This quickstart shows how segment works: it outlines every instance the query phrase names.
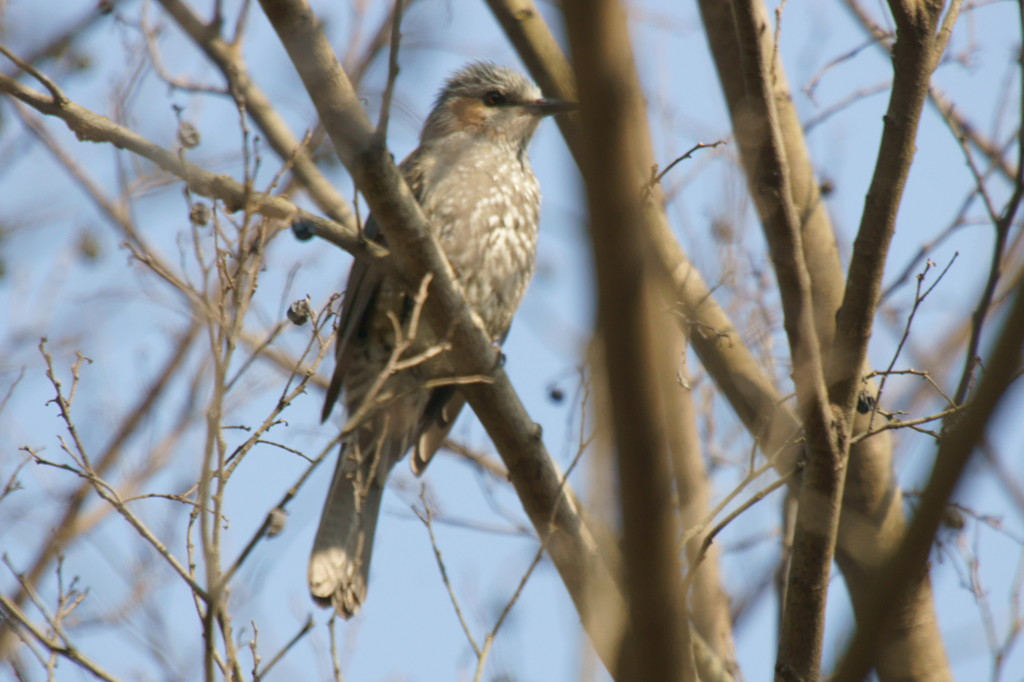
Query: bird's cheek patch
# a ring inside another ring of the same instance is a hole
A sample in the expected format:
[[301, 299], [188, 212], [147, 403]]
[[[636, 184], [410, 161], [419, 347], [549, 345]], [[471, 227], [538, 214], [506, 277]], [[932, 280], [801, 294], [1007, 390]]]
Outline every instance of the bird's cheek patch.
[[459, 123], [461, 129], [470, 128], [477, 128], [482, 127], [486, 119], [487, 115], [484, 104], [478, 99], [465, 97], [461, 97], [453, 100], [449, 106], [453, 115]]

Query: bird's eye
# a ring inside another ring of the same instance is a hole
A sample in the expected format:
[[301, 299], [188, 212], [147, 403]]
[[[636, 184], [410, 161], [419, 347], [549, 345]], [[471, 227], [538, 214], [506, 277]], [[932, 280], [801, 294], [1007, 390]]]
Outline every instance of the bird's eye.
[[507, 98], [505, 94], [498, 90], [493, 90], [486, 93], [483, 98], [483, 102], [490, 107], [499, 106], [504, 104], [507, 102]]

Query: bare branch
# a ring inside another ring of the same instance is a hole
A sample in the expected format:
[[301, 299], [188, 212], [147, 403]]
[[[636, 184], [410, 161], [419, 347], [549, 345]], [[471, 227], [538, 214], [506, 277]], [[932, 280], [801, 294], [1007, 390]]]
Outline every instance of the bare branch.
[[657, 314], [670, 279], [646, 246], [655, 225], [667, 224], [663, 211], [656, 202], [644, 199], [645, 172], [654, 165], [645, 107], [633, 57], [625, 9], [617, 2], [566, 2], [563, 6], [579, 91], [580, 121], [578, 160], [586, 185], [598, 294], [597, 331], [601, 349], [600, 367], [607, 377], [622, 513], [624, 558], [629, 614], [625, 655], [615, 673], [626, 679], [696, 680], [684, 596], [678, 579], [681, 569], [674, 547], [677, 530], [671, 502], [671, 470], [669, 454], [680, 445], [670, 435], [678, 421], [677, 401], [689, 400], [689, 394], [666, 386], [664, 368], [673, 365], [672, 343], [659, 328], [662, 321]]
[[263, 91], [252, 81], [240, 50], [240, 27], [236, 29], [236, 38], [230, 42], [226, 42], [215, 25], [204, 24], [182, 0], [160, 0], [161, 4], [193, 41], [222, 72], [233, 94], [245, 103], [246, 112], [251, 115], [271, 146], [281, 159], [292, 158], [295, 175], [317, 204], [331, 219], [351, 230], [355, 230], [356, 224], [350, 205], [317, 168], [306, 145], [296, 138]]
[[279, 220], [300, 220], [314, 230], [316, 234], [349, 251], [374, 258], [382, 258], [387, 252], [379, 246], [361, 239], [355, 230], [303, 211], [284, 198], [259, 194], [248, 190], [242, 185], [227, 176], [212, 173], [181, 159], [178, 155], [155, 144], [105, 117], [88, 110], [70, 101], [56, 102], [4, 75], [0, 75], [0, 90], [20, 100], [44, 114], [61, 118], [81, 141], [110, 142], [117, 147], [127, 149], [151, 161], [164, 170], [177, 176], [186, 182], [190, 190], [198, 194], [223, 201], [229, 211], [249, 210]]
[[794, 202], [782, 132], [775, 107], [772, 66], [757, 40], [765, 28], [756, 2], [736, 2], [734, 10], [744, 81], [748, 95], [743, 106], [749, 121], [759, 122], [737, 131], [738, 138], [746, 135], [745, 145], [757, 148], [749, 185], [761, 217], [780, 290], [799, 409], [807, 438], [807, 452], [776, 665], [778, 675], [807, 679], [816, 677], [821, 663], [826, 596], [838, 529], [847, 455], [845, 425], [835, 419], [830, 408], [811, 294], [811, 279], [807, 267], [800, 220]]
[[309, 616], [297, 633], [263, 666], [258, 669], [258, 674], [254, 674], [254, 679], [258, 680], [267, 675], [272, 668], [303, 638], [313, 629], [314, 622], [312, 616]]
[[420, 499], [423, 506], [422, 511], [414, 506], [413, 511], [427, 529], [437, 565], [444, 585], [447, 591], [461, 627], [478, 660], [478, 669], [481, 662], [484, 658], [481, 648], [477, 643], [466, 620], [448, 575], [447, 569], [442, 556], [441, 551], [433, 531], [432, 517], [433, 513], [425, 497], [425, 487], [421, 486]]
[[[63, 643], [50, 637], [31, 621], [18, 605], [4, 595], [0, 594], [0, 606], [7, 616], [4, 620], [21, 627], [30, 634], [40, 644], [51, 652], [64, 658], [87, 671], [96, 677], [107, 682], [118, 682], [117, 679], [69, 643]], [[56, 625], [52, 621], [48, 624], [52, 627]], [[55, 629], [59, 630], [59, 626]]]
[[395, 0], [393, 16], [391, 27], [391, 37], [388, 64], [388, 76], [382, 99], [381, 108], [376, 133], [382, 140], [387, 140], [387, 133], [390, 117], [392, 100], [399, 70], [399, 64], [398, 59], [401, 34], [401, 26], [404, 4], [404, 0]]

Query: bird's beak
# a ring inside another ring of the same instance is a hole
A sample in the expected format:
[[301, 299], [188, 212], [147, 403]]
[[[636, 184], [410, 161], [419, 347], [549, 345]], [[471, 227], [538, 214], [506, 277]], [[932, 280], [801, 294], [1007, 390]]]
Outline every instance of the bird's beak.
[[526, 106], [534, 115], [541, 116], [553, 115], [571, 112], [577, 109], [578, 105], [574, 102], [557, 99], [549, 99], [545, 98], [529, 102]]

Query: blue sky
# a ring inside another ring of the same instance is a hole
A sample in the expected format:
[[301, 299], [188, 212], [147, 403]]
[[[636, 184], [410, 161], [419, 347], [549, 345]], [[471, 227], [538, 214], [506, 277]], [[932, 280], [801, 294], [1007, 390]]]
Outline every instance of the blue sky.
[[[169, 353], [168, 339], [183, 329], [186, 308], [179, 297], [128, 256], [119, 238], [62, 169], [31, 139], [5, 102], [0, 123], [2, 255], [0, 395], [24, 372], [0, 418], [0, 478], [7, 479], [28, 444], [57, 459], [59, 424], [36, 344], [44, 334], [65, 378], [76, 348], [94, 361], [84, 368], [75, 411], [86, 446], [99, 451]], [[452, 457], [440, 457], [421, 480], [396, 467], [377, 536], [368, 603], [360, 617], [337, 626], [346, 680], [471, 679], [475, 662], [440, 579], [426, 531], [410, 510], [424, 483], [443, 520], [435, 529], [455, 591], [478, 641], [488, 631], [538, 548], [514, 494]], [[591, 327], [593, 305], [583, 202], [576, 171], [554, 124], [544, 124], [530, 151], [544, 194], [538, 272], [504, 349], [508, 371], [555, 458], [566, 467], [576, 452], [581, 416], [578, 370]], [[782, 363], [785, 347], [763, 244], [731, 143], [674, 169], [665, 183], [677, 191], [667, 211], [680, 239], [718, 295], [766, 356]], [[128, 622], [93, 621], [131, 593], [133, 569], [152, 576], [167, 630], [156, 638], [166, 656], [196, 675], [202, 645], [188, 592], [114, 515], [68, 553], [65, 570], [89, 589], [75, 642], [103, 665], [129, 679], [161, 678], [142, 642], [158, 625], [136, 612]], [[126, 23], [108, 19], [97, 24], [75, 48], [92, 61], [87, 71], [72, 75], [64, 63], [44, 65], [76, 102], [110, 116], [118, 84], [135, 72], [125, 124], [166, 147], [174, 144], [177, 104], [203, 137], [188, 159], [238, 176], [238, 114], [225, 99], [174, 92], [125, 54], [140, 34]], [[1021, 514], [988, 468], [978, 465], [958, 499], [972, 509], [1000, 520], [1001, 532], [971, 520], [961, 536], [948, 535], [933, 563], [940, 622], [957, 679], [987, 678], [990, 663], [976, 598], [964, 587], [971, 570], [964, 552], [975, 553], [999, 632], [1005, 631], [1023, 533]], [[632, 13], [637, 59], [648, 93], [656, 157], [663, 166], [694, 144], [729, 138], [729, 121], [694, 6], [655, 1], [634, 3]], [[292, 503], [285, 533], [260, 545], [233, 583], [234, 624], [247, 642], [255, 619], [265, 660], [294, 634], [312, 611], [318, 627], [272, 673], [270, 679], [327, 679], [326, 613], [312, 607], [305, 590], [305, 562], [329, 476], [329, 462]], [[407, 13], [390, 146], [398, 159], [415, 147], [419, 127], [443, 78], [471, 58], [519, 64], [484, 2], [420, 0]], [[589, 649], [557, 573], [545, 559], [532, 577], [491, 652], [485, 679], [544, 680], [605, 679]], [[1019, 123], [1013, 57], [1021, 42], [1013, 3], [979, 5], [961, 17], [950, 50], [964, 59], [941, 66], [935, 79], [979, 130], [1005, 142]], [[800, 91], [826, 64], [865, 43], [867, 37], [838, 5], [790, 2], [783, 12], [781, 53], [800, 116], [806, 121], [851, 94], [888, 80], [887, 56], [871, 46], [824, 74], [812, 100]], [[925, 112], [887, 273], [894, 278], [922, 244], [940, 235], [972, 186], [962, 152], [932, 108]], [[818, 173], [836, 186], [828, 201], [845, 259], [856, 230], [877, 147], [887, 93], [861, 99], [811, 132], [807, 139]], [[947, 330], [971, 311], [987, 267], [992, 228], [973, 220], [929, 255], [942, 267], [959, 251], [957, 263], [920, 312], [902, 365], [959, 373], [962, 357], [932, 354]], [[287, 303], [308, 293], [317, 308], [342, 286], [350, 258], [319, 243], [297, 243], [285, 234], [269, 250], [249, 328], [265, 329], [281, 319]], [[235, 556], [304, 465], [279, 448], [260, 446], [235, 473], [227, 497], [226, 557]], [[21, 570], [54, 522], [51, 503], [70, 483], [65, 472], [30, 465], [19, 474], [25, 489], [0, 502], [0, 549]], [[741, 596], [777, 558], [778, 496], [766, 500], [722, 534], [724, 580], [730, 593]], [[314, 112], [276, 38], [254, 10], [245, 50], [253, 74], [297, 133], [309, 127]], [[132, 212], [147, 240], [173, 264], [188, 261], [187, 208], [178, 188], [141, 183]], [[7, 3], [4, 42], [22, 55], [82, 14], [84, 3], [53, 1]], [[741, 477], [750, 442], [718, 400], [700, 422], [719, 496]], [[770, 595], [758, 600], [735, 634], [745, 680], [771, 680], [776, 604]], [[60, 124], [47, 121], [49, 129], [108, 191], [116, 191], [119, 176], [150, 171], [107, 146], [79, 143]], [[318, 425], [321, 396], [315, 389], [296, 401], [271, 437], [311, 454], [333, 438], [331, 427]], [[283, 377], [261, 364], [232, 399], [228, 423], [255, 423], [277, 402]], [[221, 78], [153, 6], [147, 20], [165, 25], [159, 44], [164, 63], [174, 74], [217, 85]], [[174, 446], [169, 463], [146, 490], [185, 490], [199, 467], [203, 433], [193, 428]], [[136, 440], [121, 475], [143, 463], [177, 416], [188, 387], [173, 388]], [[1024, 478], [1018, 454], [1024, 437], [1018, 388], [990, 436], [1014, 481]], [[920, 488], [935, 448], [927, 436], [899, 435], [896, 465], [905, 488]], [[138, 511], [181, 556], [187, 512], [164, 499], [135, 502]], [[880, 319], [870, 355], [877, 366], [888, 364], [913, 292], [905, 286], [892, 298], [894, 324]], [[318, 3], [337, 51], [347, 50], [357, 17], [343, 3]], [[852, 627], [845, 592], [837, 578], [829, 613], [829, 657]], [[494, 451], [476, 420], [465, 416], [453, 433], [474, 449]], [[385, 65], [379, 60], [370, 71], [363, 96], [375, 117]], [[309, 337], [307, 328], [287, 328], [278, 343], [293, 352]], [[98, 240], [100, 256], [92, 262], [79, 256], [82, 234]], [[713, 238], [711, 224], [730, 223], [735, 238], [727, 244]], [[268, 182], [278, 165], [266, 149], [257, 183]], [[891, 382], [894, 406], [915, 388], [911, 380]], [[1007, 662], [1005, 680], [1019, 679], [1024, 653]], [[335, 164], [329, 175], [349, 197], [352, 184]], [[694, 359], [698, 397], [714, 393]], [[585, 494], [591, 479], [582, 464], [572, 483]], [[80, 679], [70, 664], [61, 663], [57, 679]], [[1009, 185], [992, 182], [994, 199], [1005, 201]], [[127, 1], [118, 12], [137, 18], [140, 5]], [[380, 3], [372, 3], [365, 27], [375, 27]], [[555, 404], [548, 394], [557, 383], [567, 399]], [[0, 571], [0, 589], [11, 592], [13, 577]], [[939, 404], [934, 400], [913, 407], [921, 415]], [[245, 434], [225, 432], [231, 444]], [[882, 17], [881, 2], [867, 8]], [[979, 205], [968, 216], [985, 218]]]

